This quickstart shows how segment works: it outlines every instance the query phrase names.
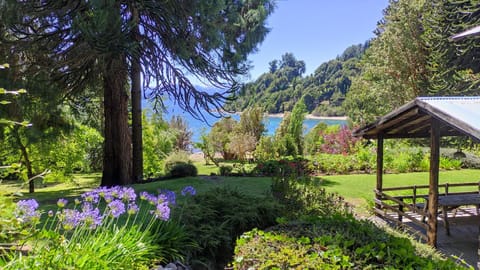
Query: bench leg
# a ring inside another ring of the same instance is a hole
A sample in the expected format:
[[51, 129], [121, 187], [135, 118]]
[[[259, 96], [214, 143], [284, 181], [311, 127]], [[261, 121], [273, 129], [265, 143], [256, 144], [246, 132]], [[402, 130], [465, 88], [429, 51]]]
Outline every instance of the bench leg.
[[446, 206], [443, 206], [442, 209], [442, 213], [444, 221], [444, 224], [447, 236], [448, 235], [450, 235], [449, 225], [448, 218], [448, 211]]
[[[428, 201], [424, 204], [423, 208], [423, 212], [426, 213], [427, 213], [428, 207]], [[426, 219], [427, 217], [425, 214], [422, 218], [422, 222], [425, 223], [426, 223]]]

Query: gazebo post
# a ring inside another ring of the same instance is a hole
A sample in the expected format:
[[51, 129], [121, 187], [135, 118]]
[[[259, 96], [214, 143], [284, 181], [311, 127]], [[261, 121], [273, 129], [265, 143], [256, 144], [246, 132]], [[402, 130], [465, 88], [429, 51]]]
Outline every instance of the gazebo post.
[[434, 247], [438, 246], [437, 245], [437, 228], [438, 194], [439, 171], [440, 141], [440, 124], [438, 120], [432, 117], [431, 121], [430, 134], [430, 144], [431, 148], [430, 161], [429, 187], [428, 210], [428, 227], [427, 234], [428, 244]]
[[381, 199], [379, 192], [382, 192], [383, 188], [383, 149], [384, 151], [383, 142], [384, 141], [383, 134], [378, 134], [377, 139], [377, 159], [376, 180], [376, 187], [375, 196], [376, 200], [375, 207], [376, 209], [380, 209], [381, 206], [378, 203]]

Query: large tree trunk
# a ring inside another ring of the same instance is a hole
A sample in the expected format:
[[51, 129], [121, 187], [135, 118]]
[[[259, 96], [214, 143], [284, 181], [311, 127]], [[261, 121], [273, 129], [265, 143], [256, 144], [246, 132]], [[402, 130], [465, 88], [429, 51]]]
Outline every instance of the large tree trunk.
[[126, 87], [127, 78], [128, 74], [124, 55], [111, 56], [106, 62], [104, 74], [104, 104], [105, 134], [104, 150], [103, 173], [101, 186], [127, 185], [132, 183], [132, 176], [131, 159], [132, 159], [130, 130], [128, 124], [128, 97]]
[[[132, 136], [133, 158], [132, 160], [133, 164], [133, 179], [136, 183], [142, 181], [143, 177], [143, 152], [142, 129], [142, 117], [141, 94], [141, 70], [140, 57], [137, 53], [132, 56], [131, 78], [132, 120]], [[137, 41], [140, 37], [138, 23], [138, 12], [136, 8], [132, 6], [132, 20], [135, 25], [132, 32], [133, 38]]]
[[143, 151], [142, 128], [142, 116], [141, 97], [140, 64], [138, 59], [132, 59], [132, 73], [131, 77], [132, 81], [132, 87], [131, 91], [132, 99], [132, 133], [133, 155], [133, 175], [134, 181], [138, 182], [143, 179]]

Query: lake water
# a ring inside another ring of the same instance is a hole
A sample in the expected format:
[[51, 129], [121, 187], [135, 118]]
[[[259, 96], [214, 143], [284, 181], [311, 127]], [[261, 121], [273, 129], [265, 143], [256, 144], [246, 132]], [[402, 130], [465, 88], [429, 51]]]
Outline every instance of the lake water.
[[[199, 142], [202, 131], [208, 133], [213, 125], [215, 123], [221, 119], [208, 114], [209, 113], [204, 113], [205, 121], [196, 119], [189, 114], [183, 111], [179, 108], [174, 106], [169, 106], [163, 116], [166, 121], [170, 120], [172, 116], [179, 115], [183, 117], [186, 121], [188, 123], [189, 129], [193, 132], [192, 139], [193, 142]], [[323, 119], [304, 119], [304, 132], [305, 134], [316, 125], [321, 122], [324, 122], [328, 125], [342, 125], [347, 123], [343, 120]], [[275, 131], [278, 127], [282, 121], [282, 117], [274, 116], [270, 116], [265, 118], [265, 124], [266, 130], [265, 135], [274, 135]], [[240, 115], [236, 114], [229, 115], [238, 121], [240, 120]], [[143, 104], [143, 108], [151, 107], [146, 102]]]
[[[176, 112], [174, 113], [168, 112], [164, 118], [168, 121], [171, 117], [175, 115], [179, 115], [183, 117], [187, 122], [190, 129], [193, 133], [192, 140], [194, 142], [199, 142], [200, 140], [201, 132], [203, 131], [208, 134], [213, 124], [220, 120], [220, 119], [209, 115], [205, 115], [207, 122], [193, 118], [192, 116], [187, 113], [182, 112], [180, 113]], [[305, 134], [316, 125], [321, 122], [324, 122], [328, 125], [342, 125], [347, 123], [343, 120], [321, 119], [305, 119], [303, 124], [304, 126], [304, 132]], [[264, 122], [266, 130], [264, 135], [274, 135], [276, 130], [279, 126], [282, 120], [282, 117], [277, 117], [270, 116], [265, 118], [265, 122]], [[240, 115], [236, 114], [231, 114], [231, 117], [238, 121], [240, 120]]]

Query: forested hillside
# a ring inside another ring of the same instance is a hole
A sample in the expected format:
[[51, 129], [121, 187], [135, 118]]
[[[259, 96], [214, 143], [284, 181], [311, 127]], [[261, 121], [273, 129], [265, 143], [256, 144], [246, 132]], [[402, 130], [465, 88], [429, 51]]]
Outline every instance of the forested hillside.
[[419, 96], [451, 96], [478, 95], [480, 82], [480, 49], [480, 42], [478, 36], [452, 41], [452, 36], [480, 24], [480, 8], [479, 1], [404, 0], [392, 1], [384, 11], [384, 16], [375, 29], [376, 36], [366, 44], [351, 46], [335, 59], [322, 64], [311, 75], [304, 77], [305, 63], [295, 58], [293, 53], [286, 53], [281, 59], [270, 62], [270, 69], [253, 82], [247, 83], [237, 94], [237, 99], [228, 105], [228, 109], [241, 111], [250, 106], [259, 105], [270, 113], [291, 111], [295, 103], [303, 96], [309, 113], [327, 116], [346, 115], [356, 123], [370, 122], [394, 109]]
[[409, 0], [391, 1], [389, 6], [384, 12], [384, 17], [377, 27], [377, 37], [372, 41], [361, 62], [361, 75], [355, 78], [347, 95], [344, 105], [347, 114], [354, 122], [361, 123], [372, 121], [418, 96], [452, 96], [479, 95], [480, 72], [480, 40], [476, 37], [465, 38], [461, 40], [451, 40], [452, 36], [480, 24], [480, 8], [479, 1]]
[[307, 107], [308, 112], [318, 115], [328, 116], [343, 115], [345, 114], [341, 106], [346, 94], [350, 88], [351, 82], [353, 77], [358, 75], [360, 71], [358, 67], [358, 63], [365, 50], [368, 46], [368, 43], [350, 46], [338, 57], [322, 64], [316, 69], [314, 73], [305, 77], [301, 76], [305, 73], [305, 62], [301, 60], [297, 60], [293, 53], [287, 53], [282, 56], [280, 60], [274, 60], [269, 63], [269, 71], [263, 74], [256, 81], [245, 84], [237, 94], [236, 100], [227, 105], [227, 109], [238, 111], [242, 111], [251, 106], [260, 106], [270, 113], [275, 113], [291, 111], [296, 102], [303, 96]]

